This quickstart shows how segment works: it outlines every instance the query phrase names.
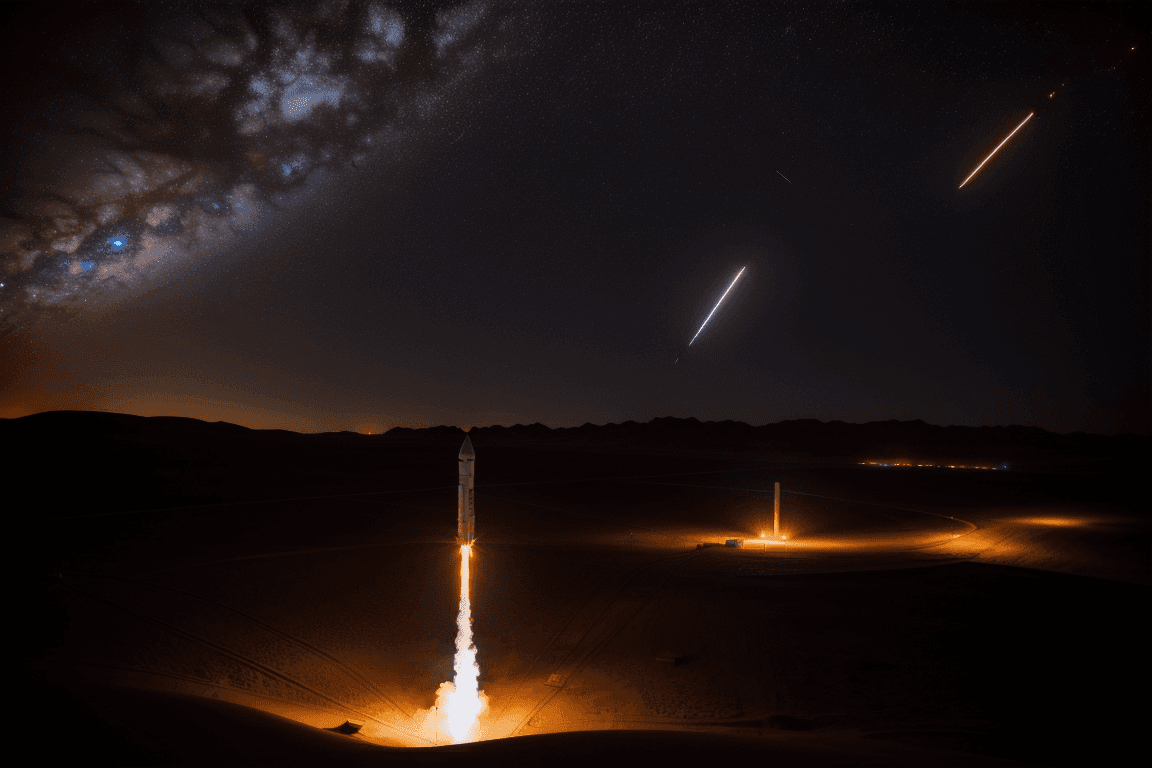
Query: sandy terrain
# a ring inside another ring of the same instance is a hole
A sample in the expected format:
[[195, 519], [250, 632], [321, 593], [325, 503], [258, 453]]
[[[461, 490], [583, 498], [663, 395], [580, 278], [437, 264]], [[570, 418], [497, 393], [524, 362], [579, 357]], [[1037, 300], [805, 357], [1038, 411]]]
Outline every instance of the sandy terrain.
[[[438, 747], [412, 724], [451, 676], [459, 553], [454, 545], [456, 439], [406, 438], [320, 466], [307, 458], [316, 446], [286, 449], [255, 467], [178, 455], [141, 482], [166, 482], [118, 507], [114, 488], [134, 481], [128, 465], [87, 503], [55, 506], [30, 528], [33, 609], [39, 612], [30, 645], [31, 704], [59, 712], [110, 761], [132, 764], [173, 762], [314, 764], [331, 761], [409, 764], [477, 759], [505, 764], [623, 762], [658, 756], [770, 756], [785, 764], [949, 765], [1107, 762], [1135, 744], [1143, 719], [1122, 702], [1148, 679], [1143, 621], [1149, 583], [1150, 518], [1114, 498], [1094, 500], [1090, 482], [1040, 474], [878, 470], [841, 463], [557, 450], [476, 443], [478, 547], [473, 561], [475, 636], [489, 711], [481, 720], [484, 743]], [[784, 544], [754, 541], [770, 522], [772, 481], [784, 486]], [[732, 537], [750, 540], [744, 550], [698, 546]], [[348, 719], [365, 723], [355, 737], [327, 731]]]

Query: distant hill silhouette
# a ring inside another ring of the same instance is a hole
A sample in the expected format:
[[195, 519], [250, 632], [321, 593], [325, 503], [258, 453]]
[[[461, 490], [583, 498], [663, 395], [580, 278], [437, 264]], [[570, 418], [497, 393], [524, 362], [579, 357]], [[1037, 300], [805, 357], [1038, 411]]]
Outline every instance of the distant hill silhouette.
[[[838, 421], [823, 422], [813, 419], [789, 420], [755, 427], [738, 421], [702, 422], [694, 418], [658, 417], [646, 423], [631, 421], [598, 425], [589, 423], [573, 428], [550, 428], [538, 423], [526, 425], [478, 427], [469, 432], [482, 443], [518, 443], [529, 442], [577, 447], [646, 450], [679, 450], [751, 452], [777, 456], [862, 460], [892, 458], [912, 458], [996, 462], [1065, 457], [1116, 459], [1150, 454], [1152, 438], [1136, 435], [1104, 436], [1081, 432], [1058, 434], [1037, 427], [1015, 426], [968, 427], [931, 425], [921, 420], [907, 421], [893, 420], [854, 424]], [[396, 427], [384, 434], [394, 437], [451, 436], [462, 437], [465, 431], [457, 427], [441, 426], [419, 429]]]
[[[790, 420], [759, 426], [733, 421], [703, 422], [695, 418], [660, 417], [643, 424], [635, 421], [552, 429], [542, 424], [477, 427], [469, 431], [477, 445], [516, 444], [610, 450], [685, 451], [751, 453], [769, 457], [820, 458], [857, 461], [905, 458], [929, 460], [1000, 462], [1076, 459], [1116, 460], [1122, 463], [1145, 461], [1152, 453], [1152, 437], [1135, 435], [1104, 436], [1080, 432], [1061, 434], [1027, 426], [937, 426], [921, 421], [879, 421], [860, 424], [810, 419]], [[183, 417], [148, 417], [92, 411], [51, 411], [13, 419], [0, 419], [0, 434], [11, 440], [71, 442], [80, 437], [134, 436], [153, 440], [212, 441], [213, 437], [266, 441], [339, 441], [414, 438], [454, 440], [463, 438], [464, 429], [446, 425], [424, 428], [396, 427], [379, 436], [345, 432], [305, 434], [282, 430], [255, 430], [225, 422], [209, 422]]]

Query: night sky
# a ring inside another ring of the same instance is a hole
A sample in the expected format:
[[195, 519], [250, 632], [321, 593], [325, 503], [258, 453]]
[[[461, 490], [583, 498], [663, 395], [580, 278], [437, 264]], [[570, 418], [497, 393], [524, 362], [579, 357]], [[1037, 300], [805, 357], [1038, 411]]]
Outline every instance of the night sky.
[[[642, 2], [345, 2], [38, 2], [3, 6], [3, 188], [0, 242], [0, 417], [71, 408], [224, 420], [258, 428], [377, 431], [396, 425], [580, 424], [674, 416], [747, 421], [920, 419], [940, 425], [1034, 425], [1060, 432], [1149, 433], [1150, 83], [1142, 4]], [[1036, 115], [960, 190], [964, 178], [1031, 111]], [[689, 341], [742, 266], [747, 271], [691, 347]]]

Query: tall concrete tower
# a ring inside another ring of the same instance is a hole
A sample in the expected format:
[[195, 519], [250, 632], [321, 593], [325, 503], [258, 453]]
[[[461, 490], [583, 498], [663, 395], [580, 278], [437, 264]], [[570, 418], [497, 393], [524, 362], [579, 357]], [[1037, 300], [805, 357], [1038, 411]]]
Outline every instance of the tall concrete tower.
[[774, 482], [774, 537], [779, 539], [780, 533], [780, 482]]
[[462, 545], [474, 543], [475, 533], [474, 482], [475, 451], [467, 435], [458, 456], [459, 475], [458, 498], [458, 527], [457, 542]]

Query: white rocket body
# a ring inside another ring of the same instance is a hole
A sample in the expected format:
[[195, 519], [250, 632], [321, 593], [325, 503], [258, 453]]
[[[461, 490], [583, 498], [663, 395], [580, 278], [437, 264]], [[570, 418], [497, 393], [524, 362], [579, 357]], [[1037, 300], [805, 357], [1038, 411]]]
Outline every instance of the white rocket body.
[[458, 522], [457, 543], [471, 545], [475, 541], [474, 478], [475, 452], [468, 436], [466, 436], [458, 457], [459, 478], [458, 495]]

